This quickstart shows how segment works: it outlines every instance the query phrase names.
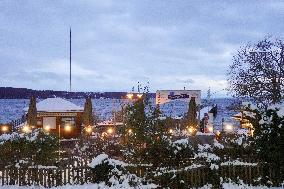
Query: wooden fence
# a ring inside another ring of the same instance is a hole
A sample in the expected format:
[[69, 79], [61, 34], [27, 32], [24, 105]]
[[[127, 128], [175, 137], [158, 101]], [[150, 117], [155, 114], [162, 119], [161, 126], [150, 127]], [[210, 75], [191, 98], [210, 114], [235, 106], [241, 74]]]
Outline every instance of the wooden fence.
[[200, 187], [205, 185], [209, 183], [217, 186], [220, 182], [220, 176], [224, 179], [229, 178], [235, 181], [239, 179], [243, 180], [246, 184], [255, 184], [256, 179], [263, 175], [262, 169], [259, 165], [253, 166], [247, 166], [239, 165], [235, 166], [229, 165], [231, 166], [221, 166], [217, 169], [213, 169], [213, 170], [208, 167], [202, 167], [194, 168], [187, 170], [182, 169], [180, 170], [165, 172], [162, 174], [163, 176], [156, 176], [155, 180], [157, 184], [161, 186], [173, 188], [179, 188], [183, 185], [181, 183], [188, 187]]
[[90, 167], [79, 167], [77, 168], [21, 168], [10, 168], [0, 171], [0, 179], [1, 185], [17, 185], [21, 186], [40, 185], [45, 187], [49, 187], [58, 186], [69, 184], [71, 185], [76, 184], [93, 183], [94, 175]]
[[[184, 169], [174, 171], [175, 178], [172, 177], [170, 170], [167, 178], [165, 171], [161, 176], [154, 176], [150, 174], [149, 167], [126, 167], [130, 172], [140, 177], [150, 178], [155, 183], [161, 186], [170, 186], [175, 188], [179, 188], [181, 180], [186, 186], [195, 187], [203, 186], [208, 183], [216, 182], [218, 184], [220, 177], [224, 178], [229, 178], [233, 180], [242, 179], [244, 183], [251, 184], [255, 183], [255, 179], [259, 177], [264, 173], [260, 166], [233, 166], [220, 166], [219, 169], [213, 170], [207, 167], [200, 167], [186, 170]], [[78, 167], [74, 168], [70, 167], [65, 168], [7, 168], [0, 171], [0, 185], [21, 185], [19, 186], [28, 185], [26, 186], [35, 185], [40, 185], [46, 187], [51, 187], [64, 185], [68, 184], [72, 185], [90, 183], [95, 183], [95, 174], [90, 167]]]

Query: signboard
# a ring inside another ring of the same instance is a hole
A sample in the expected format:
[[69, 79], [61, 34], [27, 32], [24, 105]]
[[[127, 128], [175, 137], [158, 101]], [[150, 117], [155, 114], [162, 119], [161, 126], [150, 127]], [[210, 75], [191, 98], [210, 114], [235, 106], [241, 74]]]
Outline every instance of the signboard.
[[175, 100], [179, 100], [187, 102], [189, 102], [192, 97], [194, 97], [197, 105], [200, 105], [201, 103], [201, 90], [158, 90], [156, 93], [156, 104], [162, 104]]

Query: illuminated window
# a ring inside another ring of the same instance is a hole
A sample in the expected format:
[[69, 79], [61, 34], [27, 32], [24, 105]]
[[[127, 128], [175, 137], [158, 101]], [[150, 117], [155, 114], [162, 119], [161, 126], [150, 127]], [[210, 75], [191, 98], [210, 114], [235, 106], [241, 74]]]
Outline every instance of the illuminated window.
[[69, 126], [74, 127], [76, 127], [76, 124], [75, 117], [65, 117], [61, 118], [61, 127]]

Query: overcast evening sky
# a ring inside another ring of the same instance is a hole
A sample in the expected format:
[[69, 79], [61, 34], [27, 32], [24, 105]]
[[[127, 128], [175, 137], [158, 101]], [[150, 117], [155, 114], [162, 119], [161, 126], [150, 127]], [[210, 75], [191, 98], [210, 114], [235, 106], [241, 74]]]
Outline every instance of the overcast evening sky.
[[[143, 83], [150, 82], [150, 87], [153, 92], [159, 89], [183, 89], [184, 85], [188, 89], [198, 89], [203, 90], [203, 96], [210, 85], [212, 91], [219, 91], [226, 88], [226, 72], [233, 56], [241, 45], [261, 39], [268, 35], [283, 37], [284, 25], [284, 1], [233, 1], [151, 0], [131, 1], [117, 0], [51, 1], [53, 0], [43, 1], [0, 0], [0, 63], [1, 69], [0, 86], [21, 87], [36, 89], [69, 90], [69, 28], [72, 27], [72, 47], [73, 87], [74, 91], [129, 91], [139, 81]], [[226, 95], [226, 91], [216, 92], [216, 97]]]

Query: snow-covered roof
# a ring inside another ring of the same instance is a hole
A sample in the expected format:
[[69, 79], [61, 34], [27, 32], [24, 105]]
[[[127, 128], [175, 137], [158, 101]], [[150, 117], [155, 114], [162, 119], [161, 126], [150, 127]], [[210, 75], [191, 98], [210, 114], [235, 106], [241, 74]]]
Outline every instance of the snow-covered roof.
[[[41, 101], [36, 104], [37, 111], [42, 112], [72, 112], [74, 111], [79, 112], [84, 110], [84, 108], [76, 105], [71, 102], [61, 98], [48, 98], [46, 99]], [[28, 107], [27, 107], [23, 109], [26, 111], [28, 111]]]

